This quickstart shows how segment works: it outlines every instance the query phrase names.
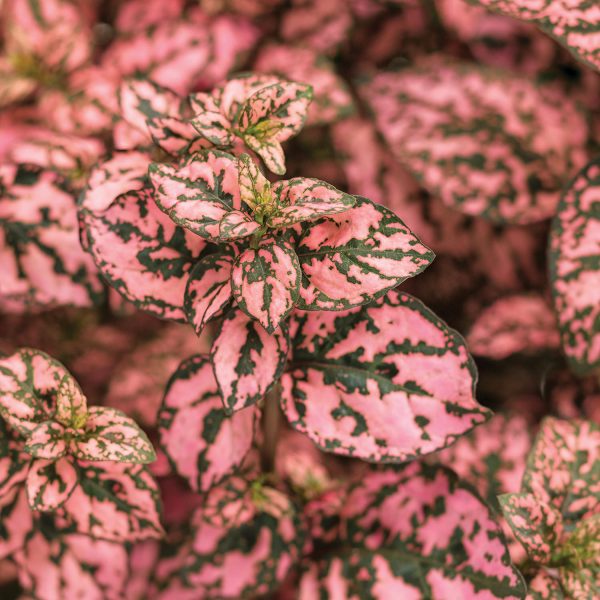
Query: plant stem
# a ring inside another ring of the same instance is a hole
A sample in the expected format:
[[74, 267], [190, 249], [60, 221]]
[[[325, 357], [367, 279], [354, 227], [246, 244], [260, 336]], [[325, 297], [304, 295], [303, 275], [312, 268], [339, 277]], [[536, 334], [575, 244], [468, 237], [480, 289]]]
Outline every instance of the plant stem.
[[280, 419], [281, 415], [279, 403], [281, 392], [281, 386], [277, 383], [264, 398], [264, 402], [262, 420], [262, 429], [263, 437], [261, 451], [261, 465], [264, 473], [269, 473], [274, 470], [275, 462], [275, 456], [280, 426]]

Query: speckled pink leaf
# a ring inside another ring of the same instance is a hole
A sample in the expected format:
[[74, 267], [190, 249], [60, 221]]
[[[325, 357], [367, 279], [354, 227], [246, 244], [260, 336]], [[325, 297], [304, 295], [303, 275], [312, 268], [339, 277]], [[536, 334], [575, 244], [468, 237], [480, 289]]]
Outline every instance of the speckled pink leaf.
[[156, 26], [168, 21], [178, 18], [184, 12], [184, 0], [171, 0], [167, 3], [162, 0], [128, 0], [127, 2], [119, 4], [115, 22], [115, 28], [121, 33], [131, 33], [141, 31], [151, 26]]
[[259, 321], [264, 328], [270, 333], [274, 332], [291, 311], [298, 299], [301, 280], [301, 272], [298, 258], [291, 244], [280, 238], [263, 238], [257, 249], [249, 248], [240, 253], [234, 265], [231, 283], [233, 296], [239, 306], [248, 316]]
[[25, 442], [24, 451], [37, 458], [48, 459], [56, 459], [65, 455], [68, 449], [65, 439], [65, 428], [54, 421], [45, 421], [36, 426], [27, 437]]
[[156, 461], [156, 454], [144, 431], [129, 417], [119, 410], [109, 407], [94, 406], [89, 409], [84, 431], [70, 442], [70, 451], [79, 459], [91, 461], [112, 461], [144, 464]]
[[600, 367], [600, 158], [584, 168], [570, 184], [559, 205], [558, 213], [553, 223], [550, 238], [549, 264], [555, 307], [558, 317], [564, 351], [572, 368], [582, 375]]
[[[21, 484], [26, 479], [30, 457], [22, 451], [22, 445], [21, 441], [17, 441], [10, 432], [4, 421], [0, 419], [0, 506], [4, 506], [4, 501], [10, 498], [14, 495], [15, 488]], [[2, 535], [0, 535], [0, 549], [2, 546]]]
[[80, 242], [74, 193], [57, 173], [29, 165], [5, 165], [0, 168], [0, 269], [2, 276], [0, 283], [0, 306], [8, 312], [21, 312], [34, 308], [52, 308], [65, 305], [88, 307], [101, 302], [104, 296], [104, 291], [92, 259], [82, 250]]
[[241, 465], [251, 448], [258, 412], [254, 407], [228, 416], [223, 407], [223, 402], [213, 374], [209, 358], [202, 355], [196, 355], [182, 363], [172, 377], [167, 388], [159, 416], [159, 430], [162, 446], [179, 474], [187, 480], [195, 491], [206, 491], [236, 471]]
[[552, 85], [537, 85], [527, 78], [475, 65], [447, 63], [435, 60], [393, 73], [382, 73], [362, 87], [362, 95], [375, 113], [378, 127], [397, 159], [404, 163], [428, 191], [440, 197], [445, 204], [470, 215], [480, 215], [495, 222], [528, 223], [550, 218], [555, 212], [562, 188], [574, 170], [580, 168], [586, 161], [585, 145], [588, 132], [585, 116], [573, 102]]
[[193, 326], [196, 332], [200, 334], [207, 322], [221, 315], [231, 300], [232, 295], [230, 279], [234, 261], [233, 255], [224, 252], [207, 256], [197, 263], [190, 275], [186, 289], [184, 306], [188, 320]]
[[543, 502], [533, 494], [522, 493], [518, 494], [505, 494], [498, 497], [504, 515], [517, 538], [525, 548], [529, 557], [536, 562], [544, 564], [549, 562], [553, 553], [563, 534], [562, 519], [560, 512], [554, 507]]
[[56, 410], [55, 419], [64, 426], [78, 428], [84, 425], [87, 417], [87, 400], [76, 380], [71, 376], [64, 376], [57, 389]]
[[473, 354], [499, 360], [517, 353], [534, 354], [546, 350], [558, 349], [560, 340], [555, 317], [551, 308], [542, 296], [525, 294], [505, 297], [495, 302], [480, 313], [471, 328], [467, 340], [470, 349]]
[[119, 194], [103, 212], [96, 212], [93, 207], [88, 208], [87, 196], [83, 199], [81, 214], [84, 226], [85, 241], [104, 278], [124, 297], [140, 308], [165, 319], [184, 320], [183, 299], [189, 273], [205, 247], [205, 242], [196, 235], [177, 226], [156, 206], [148, 189]]
[[540, 570], [535, 576], [528, 585], [528, 591], [527, 600], [566, 600], [564, 593], [559, 580], [544, 570]]
[[230, 209], [240, 209], [240, 200], [238, 182], [237, 161], [232, 155], [216, 150], [205, 150], [181, 161], [176, 167], [160, 163], [152, 163], [149, 168], [150, 179], [154, 188], [154, 197], [159, 208], [177, 224], [208, 240], [219, 241], [219, 222]]
[[98, 465], [80, 461], [79, 466], [79, 484], [58, 513], [67, 523], [73, 524], [78, 532], [95, 538], [121, 542], [134, 541], [150, 538], [160, 538], [163, 533], [159, 518], [160, 497], [157, 485], [145, 465], [129, 465], [122, 463], [105, 463]]
[[271, 185], [252, 158], [247, 154], [242, 154], [238, 159], [238, 181], [240, 192], [240, 198], [248, 207], [254, 210], [262, 204], [269, 204], [272, 200]]
[[369, 302], [405, 280], [423, 271], [434, 259], [434, 255], [391, 210], [360, 197], [356, 197], [356, 205], [338, 215], [329, 216], [316, 223], [302, 226], [296, 247], [303, 274], [303, 283], [298, 308], [310, 310], [340, 310]]
[[292, 81], [302, 81], [312, 86], [314, 93], [314, 98], [308, 109], [307, 125], [328, 124], [354, 113], [354, 101], [347, 85], [341, 77], [336, 74], [334, 67], [330, 60], [309, 48], [270, 44], [262, 49], [254, 65], [254, 69], [260, 72], [271, 73]]
[[549, 504], [561, 512], [566, 526], [600, 511], [600, 426], [589, 421], [577, 420], [562, 420], [547, 416], [543, 421], [528, 460], [527, 467], [523, 480], [522, 492], [534, 494], [542, 502]]
[[600, 45], [597, 40], [600, 35], [600, 7], [592, 0], [575, 0], [568, 2], [561, 0], [542, 0], [535, 2], [528, 0], [469, 0], [473, 4], [477, 4], [495, 12], [536, 24], [544, 31], [554, 37], [573, 53], [573, 55], [600, 72]]
[[0, 358], [0, 414], [11, 428], [25, 437], [32, 433], [38, 424], [54, 418], [57, 410], [57, 400], [58, 392], [62, 382], [66, 379], [71, 379], [71, 375], [62, 364], [42, 351], [24, 348], [5, 358]]
[[64, 457], [57, 460], [48, 460], [40, 458], [33, 460], [27, 476], [26, 485], [28, 499], [31, 509], [37, 511], [54, 511], [64, 505], [73, 492], [78, 482], [78, 474], [72, 458]]
[[26, 597], [45, 600], [85, 598], [87, 600], [115, 600], [123, 597], [123, 590], [128, 577], [128, 554], [125, 546], [101, 540], [95, 540], [84, 535], [70, 534], [50, 539], [42, 533], [38, 531], [27, 540], [22, 550], [15, 555], [14, 559], [18, 566], [19, 583]]
[[419, 301], [411, 296], [393, 291], [367, 307], [355, 309], [340, 314], [325, 312], [298, 314], [295, 318], [291, 369], [282, 376], [282, 407], [291, 425], [299, 431], [305, 433], [323, 450], [376, 462], [402, 462], [434, 451], [449, 445], [458, 437], [489, 418], [491, 412], [477, 403], [474, 396], [476, 369], [461, 337]]
[[504, 598], [514, 600], [525, 597], [525, 585], [517, 569], [513, 567], [500, 529], [491, 511], [470, 488], [459, 482], [452, 472], [443, 468], [416, 463], [399, 470], [388, 470], [369, 473], [353, 486], [344, 501], [340, 513], [342, 524], [340, 538], [325, 551], [302, 578], [299, 596], [301, 600], [311, 600], [318, 597], [336, 598], [388, 598], [445, 600], [450, 598], [473, 599]]
[[[18, 486], [9, 493], [0, 497], [0, 517], [2, 520], [2, 526], [0, 529], [0, 558], [12, 557], [16, 551], [22, 547], [31, 531], [33, 526], [32, 512], [29, 506], [25, 486]], [[26, 473], [26, 468], [22, 470]]]
[[285, 366], [289, 347], [288, 333], [286, 329], [280, 328], [269, 335], [256, 321], [248, 318], [241, 310], [234, 310], [227, 314], [222, 324], [221, 329], [211, 348], [211, 360], [225, 410], [230, 413], [257, 403], [278, 381]]
[[249, 215], [241, 211], [234, 210], [226, 213], [219, 223], [219, 236], [222, 241], [227, 241], [239, 239], [250, 236], [260, 230], [261, 225]]
[[286, 228], [303, 221], [313, 221], [325, 216], [337, 214], [345, 212], [355, 204], [354, 197], [340, 191], [331, 185], [316, 179], [298, 177], [290, 180], [277, 182], [271, 190], [281, 208], [268, 220], [268, 225], [273, 228]]
[[211, 490], [193, 516], [191, 534], [174, 556], [163, 559], [159, 564], [156, 573], [161, 589], [158, 600], [194, 600], [200, 597], [210, 600], [231, 600], [263, 596], [279, 587], [292, 567], [298, 562], [304, 541], [304, 537], [298, 515], [290, 499], [277, 490], [263, 486], [250, 486], [245, 480], [235, 477]]

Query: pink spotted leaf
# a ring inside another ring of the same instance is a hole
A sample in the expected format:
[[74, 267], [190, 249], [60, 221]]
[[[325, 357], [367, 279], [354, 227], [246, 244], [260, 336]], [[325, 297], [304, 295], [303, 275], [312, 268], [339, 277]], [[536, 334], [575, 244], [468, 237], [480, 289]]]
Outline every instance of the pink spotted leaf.
[[50, 459], [57, 459], [65, 455], [68, 451], [68, 447], [65, 439], [65, 429], [61, 424], [54, 421], [45, 421], [36, 426], [28, 436], [23, 450], [35, 458]]
[[233, 296], [240, 308], [250, 317], [257, 320], [270, 333], [274, 332], [290, 313], [298, 300], [301, 281], [300, 263], [292, 246], [284, 238], [263, 238], [256, 249], [251, 247], [240, 253], [235, 262], [232, 273], [231, 284]]
[[39, 458], [33, 460], [27, 476], [26, 487], [29, 504], [33, 510], [46, 512], [54, 511], [65, 504], [77, 486], [78, 480], [77, 468], [71, 458], [64, 457], [57, 460], [50, 460]]
[[[0, 419], [0, 503], [13, 495], [15, 490], [25, 479], [27, 475], [27, 467], [30, 457], [22, 451], [22, 444], [16, 440], [9, 430], [4, 420]], [[1, 535], [0, 536], [0, 547], [2, 546]]]
[[255, 425], [258, 414], [256, 409], [252, 408], [229, 415], [225, 412], [221, 395], [213, 374], [209, 358], [202, 355], [196, 355], [181, 363], [168, 384], [159, 416], [159, 431], [162, 447], [179, 474], [187, 480], [195, 491], [206, 491], [236, 471], [241, 465], [251, 448]]
[[71, 376], [64, 376], [57, 389], [56, 410], [55, 419], [65, 427], [71, 427], [78, 429], [85, 425], [88, 413], [87, 408], [87, 400], [76, 380]]
[[70, 451], [79, 459], [91, 461], [110, 461], [146, 464], [156, 460], [156, 454], [146, 435], [134, 420], [115, 408], [94, 406], [89, 409], [84, 429], [76, 434], [70, 445]]
[[391, 210], [361, 197], [356, 197], [354, 206], [336, 215], [329, 216], [317, 222], [298, 226], [299, 233], [296, 250], [302, 269], [302, 285], [298, 307], [307, 310], [341, 310], [366, 303], [395, 287], [409, 277], [419, 274], [433, 261], [434, 255]]
[[260, 231], [261, 225], [249, 215], [241, 211], [234, 210], [226, 213], [219, 223], [219, 236], [221, 240], [225, 242], [247, 237]]
[[596, 159], [582, 170], [569, 185], [559, 205], [557, 215], [553, 223], [550, 238], [549, 267], [555, 306], [564, 351], [571, 366], [577, 373], [586, 374], [600, 367], [600, 263], [598, 258], [600, 251], [600, 159]]
[[257, 403], [272, 389], [279, 379], [285, 366], [289, 349], [289, 340], [286, 328], [281, 327], [270, 334], [254, 320], [247, 317], [242, 311], [234, 309], [228, 313], [223, 321], [220, 332], [214, 341], [211, 350], [211, 360], [224, 407], [227, 412], [233, 412]]
[[291, 326], [295, 334], [290, 369], [282, 377], [282, 407], [292, 427], [305, 434], [323, 450], [375, 462], [401, 462], [424, 455], [449, 445], [458, 437], [489, 418], [491, 412], [477, 403], [474, 394], [476, 369], [462, 338], [419, 301], [411, 296], [394, 291], [366, 307], [356, 308], [342, 313], [320, 312], [297, 313]]
[[238, 184], [237, 162], [233, 156], [218, 150], [205, 150], [183, 160], [176, 166], [159, 163], [152, 163], [149, 168], [150, 179], [154, 188], [154, 197], [159, 208], [178, 225], [186, 228], [205, 239], [219, 241], [219, 222], [229, 210], [241, 208]]
[[525, 596], [525, 585], [518, 571], [511, 563], [502, 533], [492, 512], [470, 488], [460, 482], [452, 472], [441, 467], [415, 463], [401, 469], [370, 472], [351, 488], [340, 509], [341, 526], [339, 538], [321, 554], [301, 580], [299, 598], [303, 600], [319, 597], [362, 598], [482, 598], [508, 598], [516, 600]]

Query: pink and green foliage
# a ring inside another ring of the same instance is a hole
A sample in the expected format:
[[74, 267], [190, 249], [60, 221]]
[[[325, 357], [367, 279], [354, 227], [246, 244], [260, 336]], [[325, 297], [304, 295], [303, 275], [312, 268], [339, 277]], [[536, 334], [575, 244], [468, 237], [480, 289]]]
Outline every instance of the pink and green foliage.
[[517, 353], [531, 354], [559, 348], [560, 339], [553, 310], [543, 297], [531, 295], [515, 295], [500, 299], [484, 310], [474, 322], [467, 338], [470, 350], [476, 355], [496, 359], [502, 359]]
[[542, 0], [538, 2], [532, 2], [528, 0], [468, 0], [473, 4], [482, 6], [495, 12], [536, 24], [544, 31], [559, 41], [578, 58], [600, 72], [600, 48], [597, 42], [600, 31], [600, 11], [596, 2], [585, 0], [575, 0], [571, 2], [565, 2], [561, 0]]
[[320, 597], [335, 598], [474, 598], [524, 598], [525, 586], [517, 570], [512, 566], [501, 531], [490, 510], [471, 489], [460, 482], [453, 473], [441, 467], [413, 464], [403, 468], [373, 471], [349, 489], [340, 511], [340, 536], [310, 566], [303, 576], [300, 585], [300, 598], [304, 600]]
[[600, 265], [598, 257], [600, 249], [600, 160], [595, 160], [584, 168], [569, 185], [559, 205], [550, 236], [549, 266], [555, 307], [561, 332], [563, 349], [571, 366], [579, 373], [587, 373], [600, 367]]
[[520, 492], [498, 496], [503, 512], [515, 536], [524, 547], [529, 558], [539, 571], [532, 592], [532, 598], [593, 598], [600, 588], [600, 562], [598, 558], [600, 525], [600, 426], [588, 421], [564, 421], [548, 417], [543, 422], [529, 457]]
[[585, 165], [586, 157], [585, 147], [588, 131], [584, 113], [555, 86], [533, 83], [527, 78], [513, 75], [506, 72], [463, 63], [429, 60], [395, 73], [381, 73], [362, 87], [363, 96], [375, 114], [378, 128], [399, 160], [415, 175], [427, 190], [440, 197], [445, 204], [470, 215], [478, 215], [499, 223], [531, 223], [554, 216], [562, 188], [573, 172]]
[[341, 313], [317, 312], [298, 313], [293, 322], [292, 366], [282, 379], [282, 407], [291, 425], [308, 436], [323, 450], [376, 462], [400, 462], [415, 458], [447, 446], [458, 437], [489, 418], [491, 412], [477, 403], [474, 396], [476, 368], [460, 335], [445, 324], [418, 300], [406, 294], [393, 291], [371, 305]]
[[228, 599], [262, 596], [279, 587], [292, 567], [297, 564], [303, 547], [304, 535], [300, 518], [294, 505], [283, 493], [259, 482], [250, 485], [244, 478], [234, 477], [211, 491], [192, 519], [189, 539], [182, 544], [175, 555], [164, 558], [158, 565], [157, 574], [160, 590], [156, 597], [162, 600], [192, 600], [200, 594], [203, 598]]

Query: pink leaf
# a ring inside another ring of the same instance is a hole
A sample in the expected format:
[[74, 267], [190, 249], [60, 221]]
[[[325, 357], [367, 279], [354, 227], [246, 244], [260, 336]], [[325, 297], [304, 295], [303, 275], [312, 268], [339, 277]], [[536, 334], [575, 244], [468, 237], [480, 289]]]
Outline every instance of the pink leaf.
[[219, 224], [219, 238], [223, 241], [227, 241], [234, 240], [250, 236], [260, 230], [261, 225], [244, 212], [240, 211], [230, 211], [224, 215]]
[[176, 167], [165, 164], [153, 163], [149, 167], [150, 178], [155, 191], [155, 200], [160, 209], [168, 215], [176, 224], [184, 227], [207, 240], [219, 241], [219, 222], [230, 209], [240, 209], [240, 203], [237, 168], [237, 162], [233, 156], [217, 150], [205, 150], [184, 160]]
[[243, 153], [238, 160], [238, 179], [241, 201], [245, 203], [250, 209], [254, 210], [259, 206], [263, 204], [268, 204], [272, 201], [271, 196], [271, 184], [264, 176], [259, 168], [249, 155]]
[[[26, 479], [30, 457], [22, 451], [22, 442], [14, 440], [7, 427], [4, 421], [0, 419], [0, 512], [4, 506], [4, 502], [14, 496], [14, 490]], [[2, 547], [2, 537], [0, 534], [0, 551]]]
[[146, 435], [134, 421], [116, 408], [94, 406], [89, 409], [84, 433], [75, 436], [70, 445], [70, 449], [74, 456], [80, 459], [92, 461], [112, 461], [144, 464], [156, 461], [156, 454]]
[[450, 445], [458, 437], [489, 418], [491, 412], [477, 403], [474, 394], [476, 369], [461, 337], [419, 301], [408, 295], [393, 291], [367, 307], [354, 309], [340, 314], [327, 312], [309, 312], [295, 316], [292, 365], [282, 378], [282, 407], [291, 425], [299, 431], [306, 434], [323, 450], [376, 462], [403, 462]]
[[36, 426], [27, 437], [26, 442], [24, 447], [24, 451], [36, 458], [55, 460], [63, 456], [67, 453], [67, 445], [65, 441], [65, 430], [63, 426], [53, 421], [46, 421]]
[[26, 481], [28, 500], [32, 510], [39, 511], [54, 511], [65, 504], [73, 492], [78, 482], [78, 474], [72, 458], [64, 457], [57, 460], [48, 460], [40, 458], [33, 460]]
[[297, 243], [296, 250], [304, 275], [299, 308], [311, 310], [340, 310], [368, 302], [422, 271], [433, 261], [434, 255], [393, 212], [364, 198], [357, 197], [355, 206], [340, 214], [327, 217], [317, 223], [303, 226]]
[[66, 427], [80, 428], [84, 425], [87, 417], [87, 400], [79, 385], [72, 376], [68, 375], [61, 380], [57, 390], [56, 409], [55, 419], [60, 423]]
[[227, 314], [222, 324], [221, 329], [211, 348], [211, 360], [226, 412], [233, 412], [257, 403], [270, 391], [280, 378], [286, 362], [289, 346], [287, 331], [280, 329], [270, 334], [254, 321], [250, 319], [239, 310], [234, 310]]
[[561, 201], [550, 235], [549, 267], [555, 306], [561, 332], [563, 349], [572, 368], [577, 372], [583, 374], [593, 371], [600, 366], [600, 273], [598, 258], [600, 251], [600, 214], [598, 208], [600, 201], [600, 160], [595, 160], [582, 170], [569, 185]]
[[[0, 558], [12, 557], [24, 544], [33, 527], [33, 523], [32, 512], [28, 503], [26, 490], [24, 486], [20, 486], [15, 488], [9, 493], [0, 497], [0, 515], [2, 518], [2, 526], [0, 529]], [[23, 469], [24, 476], [27, 469]]]
[[500, 299], [480, 313], [472, 327], [467, 339], [470, 349], [473, 354], [499, 360], [517, 353], [535, 354], [545, 350], [558, 349], [560, 341], [555, 318], [551, 308], [542, 296], [524, 294], [510, 296]]
[[228, 416], [223, 407], [223, 402], [208, 357], [196, 355], [182, 363], [172, 377], [167, 388], [159, 417], [159, 430], [162, 446], [179, 474], [187, 480], [195, 491], [206, 491], [238, 469], [251, 449], [258, 412], [254, 407]]
[[270, 333], [276, 330], [284, 319], [288, 316], [298, 299], [301, 279], [301, 271], [297, 256], [290, 243], [282, 239], [264, 238], [257, 249], [249, 248], [239, 254], [235, 262], [232, 274], [232, 290], [234, 298], [241, 309], [250, 317], [258, 320], [265, 329]]

